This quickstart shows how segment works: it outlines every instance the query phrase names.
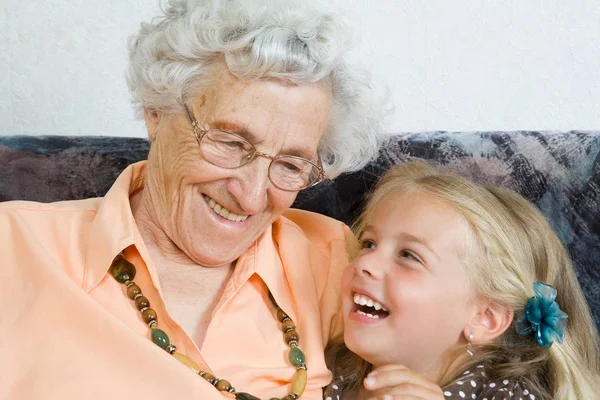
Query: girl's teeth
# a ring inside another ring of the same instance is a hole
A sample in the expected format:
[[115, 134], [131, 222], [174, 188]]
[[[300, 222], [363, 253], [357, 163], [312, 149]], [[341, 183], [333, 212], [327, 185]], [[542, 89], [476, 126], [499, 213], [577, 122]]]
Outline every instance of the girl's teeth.
[[379, 319], [379, 316], [377, 315], [373, 315], [369, 313], [366, 313], [360, 310], [357, 310], [357, 313], [361, 315], [366, 316], [373, 319]]
[[386, 312], [388, 312], [388, 310], [384, 308], [381, 304], [374, 300], [364, 295], [363, 295], [356, 293], [353, 298], [354, 303], [361, 306], [366, 306], [374, 308], [377, 311], [382, 310]]

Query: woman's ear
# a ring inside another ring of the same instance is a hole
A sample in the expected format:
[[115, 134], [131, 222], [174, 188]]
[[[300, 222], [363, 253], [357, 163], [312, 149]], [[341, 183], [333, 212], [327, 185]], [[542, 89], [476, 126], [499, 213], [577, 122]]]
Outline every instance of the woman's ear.
[[149, 137], [151, 141], [154, 141], [156, 138], [158, 127], [162, 117], [163, 113], [159, 111], [153, 110], [148, 108], [144, 108], [144, 117]]
[[483, 302], [480, 306], [465, 328], [464, 333], [465, 338], [469, 338], [472, 334], [472, 343], [491, 343], [505, 332], [511, 325], [514, 317], [514, 313], [511, 307], [491, 302]]

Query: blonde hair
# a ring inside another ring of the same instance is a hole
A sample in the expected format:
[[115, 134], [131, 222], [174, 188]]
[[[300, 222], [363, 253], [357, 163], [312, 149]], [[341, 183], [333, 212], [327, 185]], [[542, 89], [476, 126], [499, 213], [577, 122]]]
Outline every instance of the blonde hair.
[[[574, 400], [596, 398], [599, 388], [599, 345], [597, 332], [587, 304], [564, 246], [544, 217], [533, 205], [516, 193], [493, 187], [479, 185], [463, 177], [440, 171], [427, 164], [407, 163], [393, 168], [382, 177], [368, 201], [365, 210], [355, 225], [355, 231], [359, 237], [378, 204], [390, 194], [400, 191], [432, 196], [453, 206], [470, 225], [476, 241], [465, 263], [476, 294], [514, 310], [516, 320], [522, 313], [527, 300], [534, 295], [533, 282], [542, 281], [558, 290], [557, 301], [569, 317], [563, 343], [556, 342], [549, 349], [539, 345], [533, 336], [523, 338], [512, 325], [493, 343], [474, 346], [475, 356], [467, 362], [442, 376], [438, 384], [443, 387], [458, 379], [457, 373], [481, 363], [490, 364], [489, 379], [517, 379], [538, 395], [538, 399]], [[331, 349], [334, 373], [344, 375], [347, 389], [359, 385], [371, 366], [339, 343]], [[449, 365], [457, 355], [465, 351], [464, 346], [449, 350]]]

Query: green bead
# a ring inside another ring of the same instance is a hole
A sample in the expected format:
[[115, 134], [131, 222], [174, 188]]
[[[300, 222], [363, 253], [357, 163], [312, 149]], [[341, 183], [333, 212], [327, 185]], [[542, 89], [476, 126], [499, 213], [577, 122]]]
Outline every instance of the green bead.
[[165, 350], [170, 345], [170, 341], [168, 335], [162, 330], [158, 328], [155, 328], [151, 330], [151, 341], [160, 347]]
[[295, 347], [290, 349], [289, 358], [290, 363], [296, 367], [300, 365], [305, 363], [305, 355], [299, 348]]
[[260, 398], [254, 396], [247, 393], [239, 393], [239, 392], [235, 394], [235, 396], [236, 400], [260, 400]]
[[132, 281], [135, 277], [136, 273], [136, 269], [134, 265], [125, 259], [121, 257], [113, 261], [113, 262], [110, 268], [110, 272], [115, 279], [119, 282], [123, 284], [128, 281]]

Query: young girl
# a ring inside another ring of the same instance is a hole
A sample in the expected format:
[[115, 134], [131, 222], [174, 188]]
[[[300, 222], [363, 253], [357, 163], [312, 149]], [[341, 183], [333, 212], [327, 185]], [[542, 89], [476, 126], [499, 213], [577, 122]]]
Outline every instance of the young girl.
[[343, 309], [345, 321], [344, 342], [330, 349], [334, 382], [326, 391], [326, 399], [358, 399], [567, 399], [588, 400], [600, 398], [598, 336], [587, 305], [564, 247], [540, 212], [516, 193], [492, 187], [484, 187], [458, 176], [439, 172], [426, 164], [404, 164], [388, 172], [378, 184], [356, 226], [361, 246], [360, 255], [347, 267], [342, 280]]

